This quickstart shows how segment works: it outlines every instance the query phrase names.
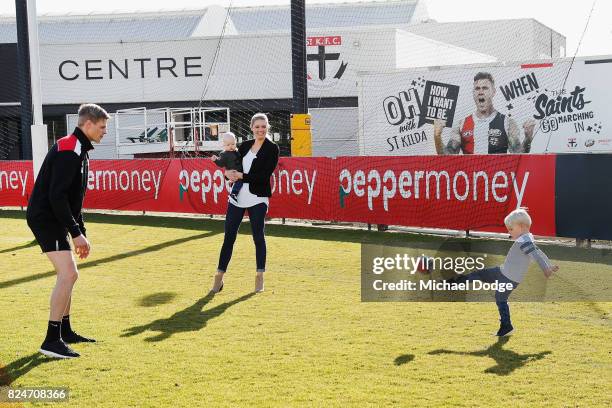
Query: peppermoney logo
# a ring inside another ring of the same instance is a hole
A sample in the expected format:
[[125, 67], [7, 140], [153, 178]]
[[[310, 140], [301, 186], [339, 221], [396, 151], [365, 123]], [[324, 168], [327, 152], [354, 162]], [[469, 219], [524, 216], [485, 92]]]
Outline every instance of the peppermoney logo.
[[430, 170], [402, 171], [398, 174], [393, 170], [381, 170], [373, 169], [366, 172], [360, 169], [353, 171], [344, 168], [339, 174], [341, 207], [346, 205], [349, 199], [353, 202], [366, 198], [369, 211], [374, 211], [376, 202], [382, 201], [382, 207], [385, 212], [389, 211], [391, 203], [398, 205], [405, 205], [399, 200], [429, 200], [466, 202], [493, 201], [499, 203], [505, 203], [514, 195], [520, 207], [526, 190], [530, 172], [520, 173], [500, 171], [490, 174], [484, 170], [468, 172], [461, 170], [456, 171], [440, 170]]

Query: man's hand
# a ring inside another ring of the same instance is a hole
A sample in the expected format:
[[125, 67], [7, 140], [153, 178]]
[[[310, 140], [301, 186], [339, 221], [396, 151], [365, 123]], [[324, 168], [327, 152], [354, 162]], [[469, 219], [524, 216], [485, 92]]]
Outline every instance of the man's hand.
[[433, 123], [434, 129], [434, 134], [441, 134], [443, 130], [446, 125], [446, 121], [441, 119], [434, 119]]
[[84, 259], [88, 257], [91, 247], [89, 242], [85, 236], [84, 235], [80, 235], [72, 239], [73, 240], [75, 253], [79, 256], [80, 259]]
[[560, 268], [556, 265], [553, 265], [545, 270], [544, 271], [544, 275], [548, 278], [554, 273], [558, 271], [559, 269]]
[[442, 139], [442, 134], [443, 130], [446, 125], [446, 121], [439, 119], [434, 119], [433, 125], [434, 129], [434, 144], [436, 149], [436, 153], [440, 155], [444, 153], [444, 149]]
[[216, 161], [220, 158], [216, 155], [213, 155], [209, 158], [213, 161]]

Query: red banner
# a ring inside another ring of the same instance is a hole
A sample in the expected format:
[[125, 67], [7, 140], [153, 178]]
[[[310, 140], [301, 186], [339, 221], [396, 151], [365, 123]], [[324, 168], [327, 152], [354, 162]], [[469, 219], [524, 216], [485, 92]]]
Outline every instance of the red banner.
[[33, 187], [34, 182], [33, 178], [32, 161], [0, 161], [0, 206], [18, 206], [23, 207], [27, 206], [28, 200]]
[[[539, 235], [555, 236], [555, 155], [497, 155], [490, 156], [353, 157], [332, 158], [282, 158], [271, 179], [273, 195], [270, 201], [270, 216], [287, 218], [350, 221], [383, 224], [468, 230], [503, 231], [503, 218], [518, 205], [529, 207], [534, 223], [533, 232]], [[224, 179], [222, 170], [206, 159], [157, 159], [153, 160], [91, 160], [85, 208], [102, 209], [220, 214], [225, 214], [230, 186]], [[25, 206], [33, 185], [31, 162], [0, 162], [0, 206]]]
[[504, 231], [503, 218], [519, 204], [528, 207], [534, 220], [534, 234], [554, 236], [555, 232], [554, 196], [555, 182], [555, 156], [497, 155], [493, 156], [446, 156], [438, 157], [424, 156], [407, 158], [373, 157], [341, 158], [337, 160], [337, 171], [340, 188], [335, 220], [356, 221], [380, 224], [416, 226], [465, 230]]
[[332, 220], [334, 215], [333, 208], [334, 200], [337, 195], [337, 189], [333, 188], [332, 184], [334, 180], [334, 160], [327, 158], [285, 158], [281, 160], [271, 179], [271, 183], [273, 191], [273, 196], [270, 201], [270, 216], [275, 217], [324, 220]]

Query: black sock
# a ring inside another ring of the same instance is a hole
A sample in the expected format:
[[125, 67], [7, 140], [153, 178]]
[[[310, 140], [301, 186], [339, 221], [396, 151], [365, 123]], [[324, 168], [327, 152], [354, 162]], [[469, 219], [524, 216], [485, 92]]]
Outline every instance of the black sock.
[[49, 321], [48, 324], [48, 328], [46, 337], [44, 341], [45, 342], [58, 341], [61, 337], [60, 338], [61, 328], [61, 322], [59, 321]]
[[67, 335], [72, 333], [72, 331], [70, 323], [70, 317], [71, 316], [67, 315], [62, 318], [61, 329], [61, 334], [63, 338]]

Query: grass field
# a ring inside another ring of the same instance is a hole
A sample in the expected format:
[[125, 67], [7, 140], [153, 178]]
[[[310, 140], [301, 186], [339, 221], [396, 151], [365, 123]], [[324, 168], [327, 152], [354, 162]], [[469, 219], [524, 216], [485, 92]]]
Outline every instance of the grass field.
[[[223, 235], [222, 221], [87, 214], [88, 232], [92, 242], [91, 258], [79, 263], [80, 275], [73, 301], [73, 327], [100, 340], [97, 344], [75, 346], [82, 358], [64, 361], [46, 359], [37, 354], [48, 320], [48, 300], [55, 276], [46, 258], [34, 244], [21, 212], [0, 210], [0, 384], [11, 387], [60, 386], [70, 387], [70, 402], [59, 406], [91, 407], [232, 406], [508, 406], [603, 407], [612, 405], [612, 303], [510, 303], [517, 334], [501, 341], [490, 335], [497, 329], [497, 310], [492, 303], [361, 303], [360, 298], [360, 241], [403, 242], [420, 238], [410, 235], [272, 225], [267, 226], [268, 262], [265, 293], [254, 295], [254, 250], [248, 224], [243, 225], [222, 293], [213, 297], [208, 295]], [[559, 261], [560, 268], [595, 268], [612, 273], [612, 265], [566, 260]]]

